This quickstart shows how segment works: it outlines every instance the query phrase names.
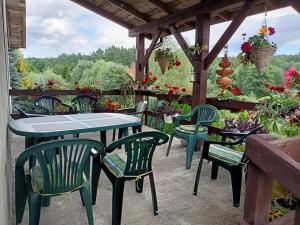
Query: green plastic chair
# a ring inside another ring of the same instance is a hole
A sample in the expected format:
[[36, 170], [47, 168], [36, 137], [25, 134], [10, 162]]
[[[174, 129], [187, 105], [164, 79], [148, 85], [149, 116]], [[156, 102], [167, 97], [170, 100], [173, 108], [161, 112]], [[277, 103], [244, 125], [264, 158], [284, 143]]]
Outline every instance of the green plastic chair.
[[[137, 103], [135, 108], [123, 108], [118, 110], [118, 112], [122, 113], [126, 113], [127, 115], [131, 115], [141, 119], [142, 121], [144, 113], [143, 114], [147, 107], [147, 101], [141, 101]], [[136, 126], [132, 128], [133, 135], [134, 134], [138, 132], [142, 132], [142, 126]], [[118, 134], [118, 139], [119, 139], [125, 136], [124, 133], [124, 129], [119, 129]], [[116, 129], [114, 129], [113, 132], [113, 136], [112, 141], [115, 141], [116, 137]]]
[[[214, 122], [216, 118], [218, 111], [214, 106], [205, 104], [196, 107], [192, 110], [190, 114], [177, 116], [175, 120], [175, 126], [172, 131], [168, 147], [166, 156], [168, 157], [172, 143], [174, 137], [185, 140], [187, 144], [186, 169], [190, 169], [194, 150], [195, 146], [197, 140], [207, 140], [208, 135], [206, 126]], [[195, 125], [180, 125], [180, 121], [186, 120], [190, 121], [195, 115], [196, 121]]]
[[58, 110], [56, 109], [60, 108], [60, 110], [62, 110], [67, 113], [73, 113], [73, 109], [72, 107], [68, 105], [63, 103], [60, 99], [50, 96], [41, 96], [35, 100], [34, 105], [36, 108], [41, 110], [48, 115], [54, 115], [56, 114]]
[[[45, 142], [35, 145], [27, 149], [17, 158], [15, 171], [16, 221], [16, 225], [22, 222], [26, 201], [28, 198], [29, 210], [29, 225], [38, 225], [39, 223], [42, 200], [47, 200], [51, 197], [70, 193], [76, 191], [80, 191], [81, 196], [83, 203], [86, 207], [89, 225], [93, 225], [92, 199], [90, 187], [90, 156], [100, 156], [100, 159], [104, 159], [105, 153], [103, 144], [97, 141], [88, 139], [71, 139], [64, 140]], [[34, 157], [36, 161], [35, 167], [31, 167], [28, 175], [25, 174], [24, 165], [30, 157]]]
[[157, 131], [153, 131], [149, 132], [141, 132], [118, 140], [114, 142], [106, 148], [106, 152], [111, 153], [120, 146], [125, 145], [126, 159], [120, 154], [107, 154], [104, 158], [101, 167], [113, 185], [112, 208], [112, 225], [120, 225], [121, 223], [123, 195], [125, 181], [130, 180], [135, 180], [136, 184], [136, 192], [141, 193], [143, 189], [143, 180], [145, 176], [149, 176], [151, 190], [154, 215], [158, 215], [158, 210], [155, 186], [152, 168], [152, 159], [156, 146], [164, 144], [169, 140], [168, 135]]
[[73, 110], [76, 113], [90, 113], [95, 112], [95, 106], [96, 106], [98, 102], [97, 98], [93, 97], [94, 96], [85, 95], [81, 95], [76, 97], [72, 100]]
[[[221, 141], [205, 141], [203, 147], [197, 171], [194, 188], [194, 195], [197, 195], [199, 182], [203, 160], [206, 159], [212, 162], [211, 179], [217, 179], [218, 171], [219, 166], [229, 171], [231, 175], [232, 187], [233, 199], [233, 203], [234, 207], [239, 207], [240, 201], [241, 187], [242, 181], [243, 165], [245, 161], [245, 156], [244, 152], [234, 151], [231, 147], [245, 143], [246, 138], [251, 135], [259, 133], [263, 126], [261, 125], [248, 132], [242, 133], [224, 131], [220, 133], [222, 137]], [[229, 138], [230, 140], [225, 140]]]

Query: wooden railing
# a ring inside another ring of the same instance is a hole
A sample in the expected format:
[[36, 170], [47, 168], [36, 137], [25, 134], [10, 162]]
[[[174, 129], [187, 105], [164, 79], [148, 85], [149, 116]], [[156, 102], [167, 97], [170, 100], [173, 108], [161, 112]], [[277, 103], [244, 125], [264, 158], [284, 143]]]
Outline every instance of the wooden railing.
[[[83, 95], [81, 94], [96, 96], [101, 98], [103, 96], [117, 96], [121, 95], [121, 90], [101, 91], [96, 91], [85, 93], [79, 90], [49, 90], [43, 91], [33, 90], [29, 90], [11, 89], [8, 93], [12, 96], [31, 96], [36, 97], [45, 95], [52, 96], [72, 96]], [[229, 110], [233, 112], [237, 112], [247, 110], [253, 111], [256, 107], [256, 103], [238, 101], [234, 100], [219, 100], [216, 98], [207, 98], [207, 104], [213, 105], [219, 109], [225, 109]], [[172, 101], [176, 101], [180, 103], [184, 103], [190, 105], [192, 101], [192, 96], [183, 96], [175, 94], [171, 95], [166, 94], [162, 94], [147, 90], [136, 90], [135, 93], [136, 96], [145, 97], [146, 99], [150, 97], [154, 97], [159, 100]], [[152, 111], [144, 111], [146, 123], [147, 124], [148, 117], [154, 117], [158, 119], [162, 119], [162, 115]], [[220, 129], [214, 128], [210, 128], [211, 133], [218, 133]], [[18, 115], [11, 115], [15, 118]]]
[[300, 201], [297, 202], [296, 211], [290, 213], [276, 220], [269, 222], [269, 213], [272, 194], [272, 185], [273, 179], [281, 184], [293, 194], [296, 198], [300, 199], [300, 151], [299, 147], [300, 143], [300, 137], [296, 137], [285, 140], [277, 140], [273, 137], [269, 135], [253, 135], [246, 140], [246, 154], [250, 161], [248, 169], [248, 173], [246, 187], [246, 191], [244, 207], [244, 215], [239, 225], [300, 225]]

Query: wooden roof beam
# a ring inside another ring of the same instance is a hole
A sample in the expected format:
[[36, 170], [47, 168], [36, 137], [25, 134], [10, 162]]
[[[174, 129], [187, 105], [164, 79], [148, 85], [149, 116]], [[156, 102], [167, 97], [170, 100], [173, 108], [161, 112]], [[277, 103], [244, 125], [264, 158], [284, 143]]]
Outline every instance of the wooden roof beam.
[[166, 4], [159, 0], [149, 0], [149, 2], [150, 2], [165, 12], [165, 13], [170, 14], [176, 12], [174, 11], [177, 11], [172, 8], [166, 5]]
[[229, 5], [237, 4], [241, 2], [240, 0], [218, 0], [220, 1], [213, 0], [215, 1], [211, 1], [208, 3], [200, 3], [187, 8], [182, 10], [152, 21], [146, 24], [136, 27], [133, 28], [129, 30], [129, 36], [134, 37], [132, 36], [136, 36], [140, 33], [153, 33], [159, 28], [163, 28], [168, 26], [172, 24], [175, 24], [180, 21], [183, 20], [193, 17], [200, 14], [207, 13], [208, 13], [225, 8]]
[[150, 20], [146, 15], [142, 13], [135, 9], [127, 3], [119, 0], [105, 0], [108, 2], [126, 11], [139, 19], [144, 21], [145, 22], [149, 22]]
[[300, 14], [300, 2], [295, 0], [292, 4], [291, 2], [292, 7]]
[[236, 15], [226, 30], [215, 45], [214, 47], [207, 56], [205, 60], [205, 69], [209, 69], [208, 68], [218, 55], [239, 27], [243, 21], [244, 21], [255, 2], [255, 0], [246, 0], [245, 3], [241, 9]]
[[70, 0], [73, 2], [95, 13], [106, 18], [107, 19], [112, 21], [128, 29], [130, 29], [134, 26], [130, 23], [126, 22], [121, 19], [114, 17], [116, 16], [104, 10], [99, 7], [96, 6], [92, 3], [85, 0]]

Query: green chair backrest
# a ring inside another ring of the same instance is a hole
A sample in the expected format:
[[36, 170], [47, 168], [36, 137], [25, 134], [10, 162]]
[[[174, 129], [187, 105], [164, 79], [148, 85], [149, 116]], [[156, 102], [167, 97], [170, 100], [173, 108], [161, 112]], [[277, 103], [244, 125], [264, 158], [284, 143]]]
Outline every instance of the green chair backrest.
[[205, 104], [195, 107], [191, 112], [191, 117], [196, 116], [196, 124], [199, 125], [208, 125], [212, 123], [215, 119], [218, 113], [218, 112], [217, 108], [211, 105]]
[[42, 110], [47, 114], [50, 115], [54, 115], [56, 111], [60, 111], [56, 109], [60, 107], [65, 111], [66, 111], [70, 113], [72, 112], [72, 107], [69, 106], [63, 103], [62, 102], [60, 99], [50, 96], [42, 96], [38, 98], [37, 98], [34, 103], [35, 107]]
[[72, 104], [76, 112], [83, 113], [91, 113], [95, 111], [95, 109], [97, 102], [98, 102], [96, 98], [91, 96], [85, 95], [81, 95], [76, 97], [72, 100]]
[[124, 174], [126, 176], [136, 176], [152, 171], [152, 159], [156, 146], [164, 144], [168, 142], [169, 136], [164, 133], [156, 131], [151, 131], [149, 132], [142, 132], [120, 139], [114, 142], [106, 148], [106, 152], [110, 152], [124, 144], [125, 146], [125, 151], [127, 154], [127, 159]]
[[25, 181], [24, 164], [30, 157], [34, 157], [36, 160], [36, 164], [35, 168], [39, 167], [42, 175], [42, 193], [52, 195], [73, 191], [83, 185], [84, 181], [89, 180], [90, 168], [90, 156], [100, 154], [102, 160], [105, 154], [105, 153], [103, 144], [96, 140], [84, 139], [67, 139], [63, 140], [57, 140], [38, 144], [31, 147], [22, 152], [18, 158], [16, 164], [16, 182]]
[[146, 110], [147, 106], [147, 101], [141, 101], [137, 103], [136, 108], [136, 113], [140, 113], [135, 115], [137, 116], [135, 117], [141, 118], [143, 117], [143, 113], [141, 112], [144, 112]]

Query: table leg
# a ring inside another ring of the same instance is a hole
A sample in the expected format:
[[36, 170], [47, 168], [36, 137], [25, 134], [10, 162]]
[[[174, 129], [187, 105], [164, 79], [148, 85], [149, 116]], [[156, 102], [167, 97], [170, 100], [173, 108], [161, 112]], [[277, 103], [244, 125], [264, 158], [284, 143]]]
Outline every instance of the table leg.
[[97, 193], [98, 185], [100, 177], [101, 170], [100, 163], [100, 156], [96, 156], [98, 157], [93, 158], [92, 173], [92, 204], [94, 205], [96, 202]]

